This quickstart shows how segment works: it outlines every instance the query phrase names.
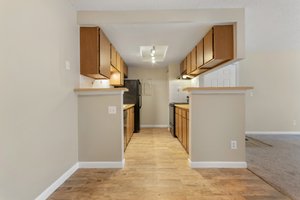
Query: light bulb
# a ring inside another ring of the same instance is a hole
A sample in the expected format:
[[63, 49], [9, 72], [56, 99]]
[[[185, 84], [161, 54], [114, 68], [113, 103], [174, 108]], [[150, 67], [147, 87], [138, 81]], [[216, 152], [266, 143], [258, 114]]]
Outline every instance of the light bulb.
[[154, 55], [156, 51], [155, 52], [155, 48], [154, 45], [150, 51], [151, 56], [155, 56]]
[[153, 59], [152, 62], [153, 64], [157, 62]]

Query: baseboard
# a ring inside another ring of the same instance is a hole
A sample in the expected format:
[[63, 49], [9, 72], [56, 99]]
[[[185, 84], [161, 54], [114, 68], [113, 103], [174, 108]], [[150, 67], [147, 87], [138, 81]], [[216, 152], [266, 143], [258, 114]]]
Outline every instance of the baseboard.
[[245, 162], [193, 162], [189, 160], [189, 164], [191, 168], [247, 168], [247, 163]]
[[141, 125], [141, 128], [167, 128], [170, 126], [168, 125]]
[[46, 199], [58, 188], [77, 170], [80, 168], [124, 168], [125, 164], [125, 159], [122, 160], [124, 161], [118, 162], [78, 162], [75, 164], [60, 177], [52, 184], [38, 196], [35, 200], [44, 200]]
[[246, 131], [245, 134], [248, 135], [300, 135], [300, 132], [296, 131]]
[[76, 163], [52, 184], [38, 196], [35, 200], [44, 200], [46, 199], [58, 188], [75, 172], [79, 167], [78, 163]]
[[119, 162], [79, 162], [79, 168], [124, 168], [125, 164], [125, 158], [123, 161]]

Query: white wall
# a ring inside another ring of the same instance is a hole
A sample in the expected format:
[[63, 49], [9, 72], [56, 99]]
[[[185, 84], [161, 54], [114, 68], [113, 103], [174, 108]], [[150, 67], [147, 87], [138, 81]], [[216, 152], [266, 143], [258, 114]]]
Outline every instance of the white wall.
[[209, 87], [233, 87], [237, 85], [237, 80], [236, 73], [237, 63], [233, 64], [232, 64], [225, 66], [210, 73], [205, 74], [203, 78], [204, 78], [204, 86]]
[[169, 122], [168, 121], [169, 106], [168, 103], [168, 96], [169, 92], [168, 87], [168, 79], [167, 68], [149, 68], [129, 67], [128, 74], [128, 79], [140, 79], [143, 89], [141, 116], [141, 126], [148, 126], [152, 127], [159, 126], [163, 126], [167, 127]]
[[246, 131], [278, 131], [282, 132], [291, 131], [300, 131], [300, 95], [299, 91], [300, 81], [299, 77], [300, 71], [300, 51], [296, 52], [289, 51], [291, 52], [268, 52], [252, 53], [247, 55], [247, 59], [241, 62], [240, 73], [240, 85], [247, 85], [254, 86], [254, 89], [252, 93], [248, 93], [246, 101]]
[[240, 63], [240, 85], [245, 85], [254, 86], [253, 96], [247, 95], [246, 103], [246, 131], [278, 131], [282, 132], [289, 131], [296, 131], [300, 132], [300, 95], [299, 91], [300, 81], [299, 77], [300, 71], [300, 31], [299, 27], [300, 21], [300, 1], [274, 1], [268, 0], [257, 4], [255, 4], [246, 9], [246, 59]]
[[169, 88], [169, 102], [186, 102], [187, 100], [188, 93], [187, 92], [182, 90], [183, 89], [191, 86], [191, 80], [181, 80], [177, 79], [180, 74], [180, 65], [178, 64], [171, 64], [168, 66], [168, 70]]
[[[78, 28], [76, 24], [76, 13], [67, 0], [39, 0], [17, 1], [1, 0], [0, 5], [0, 88], [1, 92], [0, 105], [0, 199], [7, 200], [31, 200], [36, 197], [72, 166], [78, 161], [77, 147], [77, 97], [72, 90], [79, 85], [78, 76], [79, 72], [78, 57]], [[70, 70], [65, 70], [65, 61], [70, 61]]]

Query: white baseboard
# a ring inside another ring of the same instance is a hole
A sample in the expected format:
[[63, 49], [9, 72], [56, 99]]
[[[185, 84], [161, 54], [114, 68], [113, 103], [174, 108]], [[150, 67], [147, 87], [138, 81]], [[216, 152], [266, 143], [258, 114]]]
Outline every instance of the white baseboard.
[[300, 132], [298, 131], [246, 131], [245, 134], [248, 135], [300, 135]]
[[38, 196], [35, 200], [44, 200], [48, 198], [51, 194], [65, 182], [78, 168], [79, 167], [78, 163], [76, 163], [52, 184]]
[[189, 160], [189, 164], [191, 168], [247, 168], [247, 163], [245, 162], [193, 162]]
[[168, 125], [141, 125], [141, 128], [167, 128], [170, 126]]
[[44, 200], [46, 199], [58, 188], [77, 170], [80, 168], [124, 168], [125, 164], [125, 159], [122, 160], [124, 161], [118, 162], [78, 162], [75, 164], [60, 177], [52, 184], [38, 196], [35, 200]]
[[79, 162], [79, 168], [123, 168], [125, 165], [125, 158], [123, 161], [119, 162]]

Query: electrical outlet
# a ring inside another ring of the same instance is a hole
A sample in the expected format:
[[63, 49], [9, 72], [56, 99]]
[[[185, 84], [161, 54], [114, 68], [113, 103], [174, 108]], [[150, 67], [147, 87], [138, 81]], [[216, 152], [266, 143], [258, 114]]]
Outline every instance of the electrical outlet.
[[108, 114], [116, 114], [116, 106], [109, 106], [108, 109]]
[[231, 149], [237, 149], [237, 141], [235, 140], [231, 140], [231, 144], [230, 142], [231, 146]]

